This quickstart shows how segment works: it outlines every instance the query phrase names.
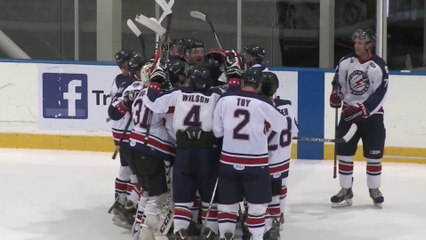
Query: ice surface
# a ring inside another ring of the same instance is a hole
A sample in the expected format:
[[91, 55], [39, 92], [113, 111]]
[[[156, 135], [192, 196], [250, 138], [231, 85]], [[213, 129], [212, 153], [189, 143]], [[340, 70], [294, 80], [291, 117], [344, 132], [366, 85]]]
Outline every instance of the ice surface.
[[[129, 231], [113, 225], [107, 210], [113, 202], [114, 182], [120, 162], [111, 160], [112, 153], [105, 153], [70, 151], [0, 149], [0, 235], [2, 240], [115, 240], [130, 239]], [[368, 193], [366, 185], [365, 162], [355, 162], [354, 195], [353, 206], [339, 209], [331, 209], [329, 198], [340, 189], [338, 181], [332, 178], [332, 161], [320, 161], [298, 160], [291, 162], [288, 186], [288, 194], [285, 229], [282, 233], [282, 239], [290, 240], [426, 240], [426, 165], [394, 163], [384, 163], [382, 190], [385, 200], [382, 210], [374, 207]]]

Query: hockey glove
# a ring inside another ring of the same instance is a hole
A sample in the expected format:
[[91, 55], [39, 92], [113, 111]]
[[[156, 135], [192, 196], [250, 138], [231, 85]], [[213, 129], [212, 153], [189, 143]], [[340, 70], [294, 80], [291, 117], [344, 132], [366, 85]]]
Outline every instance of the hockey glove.
[[241, 60], [239, 55], [235, 50], [231, 50], [226, 52], [225, 64], [226, 70], [226, 74], [228, 78], [241, 78], [242, 73], [241, 66]]
[[342, 117], [345, 121], [350, 122], [358, 122], [368, 117], [369, 116], [369, 112], [367, 108], [363, 104], [357, 103], [359, 104], [352, 105], [344, 108], [342, 113]]
[[141, 91], [135, 90], [130, 90], [132, 91], [128, 91], [123, 94], [124, 99], [123, 100], [123, 104], [127, 109], [131, 109], [130, 108], [133, 103], [133, 102], [139, 93]]
[[331, 92], [330, 99], [330, 106], [333, 108], [340, 108], [342, 105], [342, 99], [343, 97], [340, 91], [336, 90], [334, 90]]

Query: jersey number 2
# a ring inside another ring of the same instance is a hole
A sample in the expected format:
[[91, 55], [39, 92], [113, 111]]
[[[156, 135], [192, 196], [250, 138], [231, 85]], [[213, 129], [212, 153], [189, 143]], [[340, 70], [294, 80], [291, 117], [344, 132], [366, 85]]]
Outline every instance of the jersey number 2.
[[242, 127], [243, 129], [245, 125], [246, 126], [250, 119], [250, 114], [247, 110], [241, 109], [237, 109], [234, 113], [234, 117], [237, 118], [243, 117], [242, 121], [234, 128], [233, 132], [233, 136], [235, 139], [248, 140], [249, 140], [249, 135], [247, 134], [241, 133]]

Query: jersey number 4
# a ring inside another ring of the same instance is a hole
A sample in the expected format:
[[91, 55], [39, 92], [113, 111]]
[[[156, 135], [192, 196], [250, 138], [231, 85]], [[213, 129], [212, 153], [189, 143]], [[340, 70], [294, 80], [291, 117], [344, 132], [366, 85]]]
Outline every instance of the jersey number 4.
[[200, 105], [194, 105], [187, 114], [183, 121], [184, 126], [188, 126], [201, 127], [200, 114]]

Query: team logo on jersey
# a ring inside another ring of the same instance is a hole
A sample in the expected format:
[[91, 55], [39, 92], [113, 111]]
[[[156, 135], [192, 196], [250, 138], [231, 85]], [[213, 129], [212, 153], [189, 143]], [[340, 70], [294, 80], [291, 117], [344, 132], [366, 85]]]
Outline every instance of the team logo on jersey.
[[370, 84], [368, 77], [368, 75], [366, 72], [359, 70], [355, 70], [349, 75], [348, 79], [351, 92], [354, 95], [361, 95], [365, 93], [369, 88]]
[[239, 171], [246, 169], [245, 168], [245, 166], [240, 164], [235, 164], [233, 165], [234, 169], [235, 169]]
[[85, 74], [52, 73], [43, 73], [42, 78], [42, 88], [43, 90], [42, 95], [43, 99], [42, 106], [44, 118], [57, 118], [88, 119], [88, 92], [87, 75]]

